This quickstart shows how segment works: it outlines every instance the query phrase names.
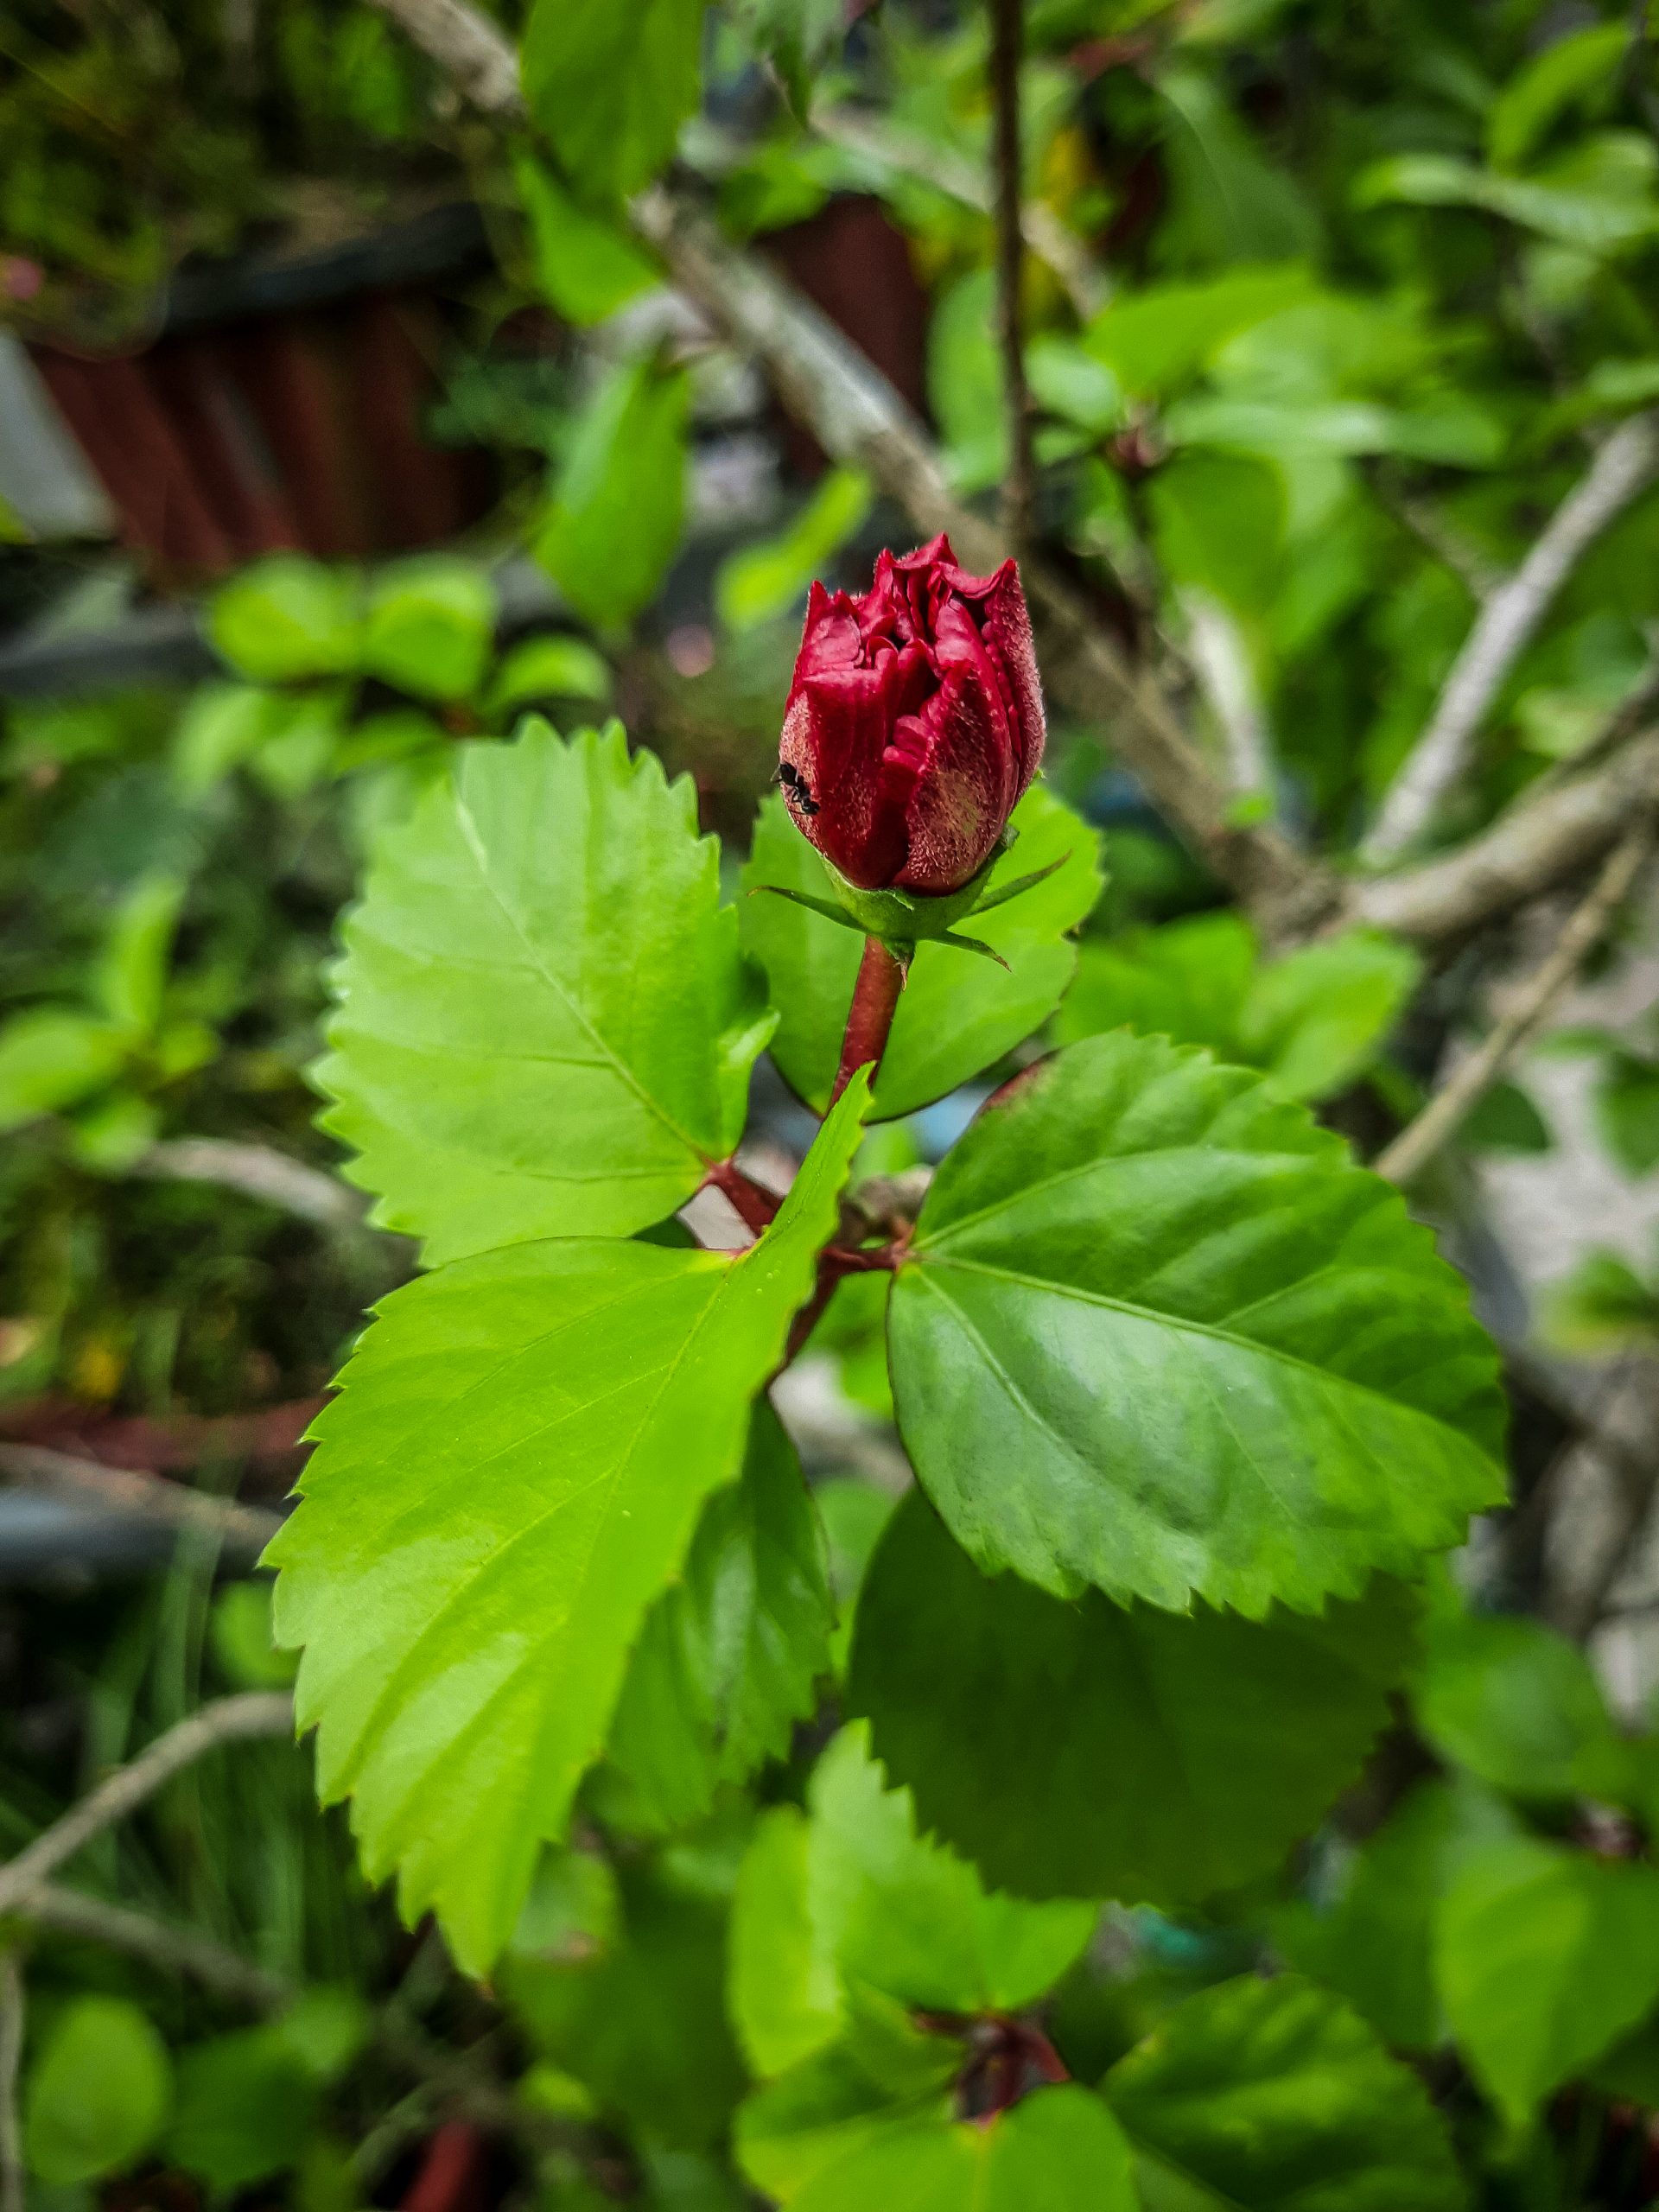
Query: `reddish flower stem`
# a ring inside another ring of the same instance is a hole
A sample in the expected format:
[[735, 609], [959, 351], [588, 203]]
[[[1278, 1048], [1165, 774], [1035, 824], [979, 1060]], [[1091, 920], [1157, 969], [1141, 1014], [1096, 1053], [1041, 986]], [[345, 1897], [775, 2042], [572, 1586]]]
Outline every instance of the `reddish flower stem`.
[[768, 1227], [780, 1208], [781, 1198], [766, 1190], [736, 1166], [734, 1159], [711, 1164], [705, 1176], [705, 1186], [711, 1185], [723, 1193], [743, 1223], [758, 1236]]
[[843, 1035], [840, 1062], [830, 1096], [830, 1105], [838, 1101], [853, 1076], [861, 1066], [870, 1065], [873, 1083], [887, 1041], [906, 972], [906, 965], [878, 938], [868, 937]]

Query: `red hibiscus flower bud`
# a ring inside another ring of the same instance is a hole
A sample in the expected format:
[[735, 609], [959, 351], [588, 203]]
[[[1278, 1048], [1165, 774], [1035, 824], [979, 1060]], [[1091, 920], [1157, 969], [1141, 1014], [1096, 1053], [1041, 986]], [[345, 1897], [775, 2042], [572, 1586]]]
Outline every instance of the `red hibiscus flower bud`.
[[1007, 560], [990, 578], [972, 577], [957, 566], [944, 536], [905, 557], [880, 554], [871, 591], [856, 598], [813, 584], [779, 747], [781, 785], [795, 823], [849, 883], [862, 890], [894, 889], [937, 897], [963, 887], [984, 866], [1042, 759], [1046, 727], [1029, 619], [1014, 561]]

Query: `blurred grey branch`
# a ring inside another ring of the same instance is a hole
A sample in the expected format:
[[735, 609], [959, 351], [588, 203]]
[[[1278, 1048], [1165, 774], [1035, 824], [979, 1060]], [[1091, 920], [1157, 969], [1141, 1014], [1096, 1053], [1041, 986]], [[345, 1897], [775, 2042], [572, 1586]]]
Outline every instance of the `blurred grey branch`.
[[213, 1538], [232, 1554], [251, 1564], [282, 1525], [282, 1515], [232, 1499], [216, 1497], [162, 1477], [117, 1467], [41, 1446], [0, 1442], [0, 1479], [17, 1488], [78, 1497], [177, 1530], [194, 1529]]
[[1430, 829], [1441, 804], [1467, 770], [1480, 721], [1575, 566], [1598, 537], [1659, 474], [1659, 414], [1648, 412], [1630, 416], [1605, 441], [1586, 474], [1561, 503], [1514, 574], [1490, 593], [1443, 688], [1430, 720], [1388, 792], [1378, 818], [1360, 848], [1362, 860], [1376, 867], [1395, 861]]
[[129, 1172], [149, 1179], [185, 1180], [219, 1185], [327, 1228], [356, 1226], [364, 1221], [365, 1200], [335, 1177], [269, 1147], [255, 1143], [210, 1138], [186, 1138], [151, 1144], [133, 1163]]
[[1467, 1057], [1429, 1103], [1373, 1162], [1376, 1173], [1401, 1185], [1411, 1182], [1446, 1143], [1539, 1026], [1611, 923], [1652, 847], [1652, 826], [1643, 818], [1613, 850], [1588, 894], [1573, 912], [1547, 955], [1509, 996], [1509, 1003], [1478, 1048]]
[[176, 1775], [214, 1748], [233, 1742], [291, 1734], [294, 1720], [293, 1700], [287, 1692], [253, 1692], [225, 1698], [204, 1706], [153, 1741], [130, 1763], [115, 1770], [16, 1857], [0, 1867], [0, 1915], [12, 1910], [96, 1836], [126, 1816]]

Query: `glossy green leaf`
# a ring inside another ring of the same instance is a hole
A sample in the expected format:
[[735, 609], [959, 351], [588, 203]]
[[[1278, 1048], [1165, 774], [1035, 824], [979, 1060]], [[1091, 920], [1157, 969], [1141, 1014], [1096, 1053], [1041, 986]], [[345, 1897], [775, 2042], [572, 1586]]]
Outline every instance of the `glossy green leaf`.
[[911, 1788], [923, 1826], [973, 1858], [986, 1880], [1028, 1896], [1103, 1896], [1166, 1906], [1192, 1902], [1271, 1872], [1356, 1773], [1387, 1718], [1387, 1692], [1408, 1663], [1414, 1607], [1408, 1592], [1389, 1583], [1320, 1618], [1277, 1612], [1257, 1623], [1199, 1606], [1185, 1617], [1141, 1605], [1121, 1609], [1095, 1591], [1068, 1605], [1015, 1576], [983, 1577], [919, 1495], [911, 1495], [889, 1522], [861, 1594], [848, 1693], [849, 1710], [869, 1717], [874, 1747], [893, 1780]]
[[419, 697], [450, 701], [470, 697], [481, 683], [493, 648], [497, 613], [496, 593], [487, 574], [477, 563], [431, 554], [391, 564], [375, 575], [368, 594], [363, 648], [365, 672]]
[[167, 2050], [156, 2029], [137, 2005], [111, 1996], [76, 1996], [56, 2016], [29, 2064], [22, 2101], [23, 2148], [29, 2168], [41, 2181], [61, 2186], [86, 2183], [130, 2166], [152, 2146], [167, 2117], [172, 2096], [172, 2068]]
[[240, 675], [255, 683], [278, 683], [310, 677], [352, 673], [357, 665], [361, 643], [360, 582], [353, 573], [332, 569], [297, 554], [275, 554], [241, 571], [214, 594], [208, 609], [207, 632], [217, 652]]
[[1149, 2212], [1461, 2212], [1466, 2202], [1446, 2132], [1415, 2074], [1390, 2056], [1370, 2029], [1335, 1997], [1287, 1975], [1269, 1982], [1249, 1977], [1220, 1984], [1185, 2001], [1108, 2074], [1102, 2089], [1141, 2158], [1141, 2200]]
[[815, 1684], [827, 1669], [832, 1612], [821, 1535], [794, 1450], [768, 1404], [755, 1407], [741, 1481], [707, 1503], [677, 1582], [653, 1605], [632, 1657], [613, 1720], [607, 1755], [616, 1788], [607, 1800], [607, 1811], [636, 1827], [668, 1829], [689, 1825], [709, 1808], [719, 1783], [743, 1780], [762, 1760], [786, 1751], [792, 1724], [812, 1711]]
[[362, 900], [345, 925], [346, 957], [334, 978], [340, 1007], [316, 1080], [334, 1102], [324, 1123], [360, 1155], [346, 1172], [380, 1197], [378, 1220], [426, 1238], [429, 1261], [552, 1233], [628, 1233], [668, 1215], [696, 1190], [709, 1161], [730, 1155], [743, 1129], [750, 1069], [771, 1025], [738, 948], [736, 918], [720, 906], [716, 846], [697, 837], [690, 783], [667, 784], [653, 755], [629, 756], [620, 727], [564, 741], [533, 723], [512, 745], [472, 744], [406, 823], [384, 837]]
[[568, 322], [582, 328], [604, 321], [631, 299], [662, 281], [659, 270], [613, 218], [584, 206], [533, 155], [523, 150], [514, 161], [514, 179], [529, 221], [536, 281], [555, 311]]
[[1635, 1781], [1627, 1744], [1612, 1719], [1592, 1667], [1579, 1646], [1540, 1622], [1515, 1616], [1454, 1614], [1433, 1623], [1413, 1698], [1416, 1719], [1427, 1740], [1440, 1754], [1493, 1786], [1522, 1797], [1546, 1799], [1586, 1796], [1625, 1800]]
[[549, 141], [572, 188], [590, 200], [613, 201], [646, 184], [673, 153], [680, 125], [696, 106], [701, 89], [701, 41], [706, 0], [534, 0], [521, 45], [524, 92], [532, 119]]
[[1417, 1785], [1356, 1854], [1336, 1905], [1321, 1914], [1299, 1904], [1274, 1922], [1278, 1947], [1293, 1965], [1346, 1999], [1390, 2045], [1420, 2051], [1435, 2048], [1444, 2033], [1433, 1967], [1433, 1932], [1440, 1901], [1465, 1860], [1486, 1845], [1518, 1833], [1516, 1819], [1501, 1802], [1474, 1783], [1434, 1778]]
[[[877, 1118], [896, 1118], [944, 1095], [992, 1065], [1039, 1027], [1058, 1003], [1075, 970], [1077, 950], [1068, 935], [1087, 915], [1100, 893], [1096, 835], [1040, 786], [1027, 793], [1012, 817], [1019, 839], [994, 867], [990, 891], [1063, 858], [1053, 876], [962, 928], [992, 945], [1009, 964], [1007, 969], [938, 943], [919, 944], [897, 1011], [874, 1092]], [[772, 1055], [793, 1090], [821, 1111], [832, 1084], [861, 950], [858, 935], [759, 887], [772, 884], [824, 899], [833, 896], [824, 862], [791, 823], [779, 796], [762, 808], [742, 880], [748, 895], [739, 907], [743, 944], [765, 967], [779, 1021]]]
[[1613, 1862], [1527, 1837], [1495, 1844], [1467, 1859], [1440, 1907], [1435, 1947], [1439, 1985], [1448, 2023], [1472, 2073], [1512, 2126], [1522, 2126], [1555, 2088], [1572, 2079], [1637, 2024], [1659, 1999], [1659, 1869], [1645, 1864]]
[[1274, 1599], [1302, 1611], [1360, 1590], [1374, 1572], [1406, 1573], [1460, 1536], [1469, 1512], [1499, 1497], [1503, 1411], [1491, 1346], [1469, 1315], [1465, 1289], [1390, 1187], [1353, 1165], [1343, 1143], [1258, 1081], [1200, 1052], [1117, 1032], [1065, 1048], [984, 1111], [938, 1171], [894, 1286], [888, 1326], [898, 1421], [918, 1478], [959, 1541], [988, 1570], [1009, 1567], [1062, 1597], [1093, 1582], [1113, 1596], [1183, 1609], [1195, 1595], [1259, 1618]]
[[531, 550], [579, 614], [601, 630], [623, 629], [653, 598], [679, 545], [684, 515], [688, 383], [684, 372], [645, 358], [615, 368], [587, 404], [563, 458], [548, 505], [533, 537]]
[[830, 2161], [798, 2194], [785, 2200], [796, 2212], [867, 2212], [874, 2205], [892, 2212], [1139, 2212], [1129, 2146], [1118, 2123], [1098, 2098], [1076, 2084], [1041, 2088], [988, 2122], [922, 2121], [863, 2142], [847, 2157]]
[[0, 1131], [18, 1128], [41, 1116], [69, 1107], [104, 1087], [119, 1074], [131, 1046], [130, 1033], [120, 1024], [67, 1009], [43, 1007], [16, 1014], [0, 1028]]
[[735, 1256], [639, 1243], [577, 1239], [520, 1244], [455, 1263], [391, 1294], [342, 1377], [342, 1393], [319, 1418], [300, 1507], [273, 1542], [278, 1638], [306, 1646], [296, 1692], [301, 1726], [317, 1726], [317, 1777], [325, 1802], [351, 1794], [354, 1827], [371, 1879], [397, 1872], [405, 1916], [436, 1910], [458, 1960], [481, 1972], [512, 1933], [541, 1843], [562, 1833], [579, 1779], [603, 1748], [628, 1657], [651, 1604], [682, 1566], [704, 1499], [739, 1475], [753, 1396], [779, 1360], [792, 1314], [810, 1292], [817, 1250], [830, 1234], [868, 1093], [856, 1080], [826, 1123], [775, 1223], [753, 1249]]

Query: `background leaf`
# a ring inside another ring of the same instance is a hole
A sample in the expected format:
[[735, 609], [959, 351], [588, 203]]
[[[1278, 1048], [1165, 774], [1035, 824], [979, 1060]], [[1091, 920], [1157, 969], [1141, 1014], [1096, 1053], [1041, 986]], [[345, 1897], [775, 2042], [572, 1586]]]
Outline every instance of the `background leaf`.
[[1198, 1052], [1116, 1032], [1065, 1048], [981, 1115], [935, 1177], [889, 1303], [890, 1349], [898, 1421], [918, 1476], [958, 1541], [988, 1570], [1009, 1567], [1062, 1597], [1092, 1581], [1110, 1594], [1181, 1609], [1194, 1594], [1259, 1618], [1274, 1599], [1303, 1611], [1359, 1589], [1373, 1571], [1403, 1573], [1459, 1538], [1467, 1513], [1500, 1495], [1501, 1406], [1491, 1346], [1469, 1314], [1464, 1288], [1392, 1190], [1353, 1165], [1342, 1144], [1262, 1084]]
[[342, 1393], [320, 1417], [299, 1509], [273, 1542], [278, 1638], [306, 1646], [296, 1694], [302, 1726], [317, 1726], [318, 1787], [325, 1801], [352, 1794], [353, 1824], [371, 1879], [397, 1871], [404, 1916], [436, 1910], [458, 1960], [481, 1973], [512, 1933], [541, 1843], [559, 1835], [581, 1776], [602, 1749], [630, 1650], [649, 1605], [682, 1564], [702, 1500], [740, 1471], [752, 1397], [779, 1359], [791, 1315], [810, 1291], [817, 1249], [830, 1235], [868, 1090], [849, 1084], [767, 1234], [738, 1256], [632, 1243], [575, 1239], [522, 1244], [460, 1262], [392, 1293], [341, 1379]]
[[668, 1829], [690, 1824], [709, 1809], [720, 1783], [741, 1781], [764, 1759], [785, 1751], [792, 1723], [810, 1715], [815, 1682], [828, 1669], [833, 1607], [825, 1576], [823, 1541], [794, 1449], [767, 1402], [754, 1409], [741, 1480], [708, 1501], [678, 1580], [652, 1606], [631, 1660], [616, 1709], [607, 1753], [606, 1810], [631, 1827]]
[[1416, 2075], [1393, 2059], [1363, 2022], [1339, 2001], [1292, 1976], [1265, 1982], [1252, 1977], [1227, 1982], [1187, 1999], [1109, 2073], [1102, 2090], [1150, 2170], [1142, 2173], [1143, 2202], [1154, 2212], [1461, 2212], [1466, 2200], [1445, 2129]]
[[736, 917], [720, 906], [716, 847], [697, 836], [690, 784], [667, 785], [653, 755], [630, 757], [620, 726], [562, 741], [546, 727], [527, 727], [512, 746], [472, 744], [406, 823], [385, 836], [346, 934], [346, 953], [334, 980], [340, 1007], [316, 1081], [334, 1101], [324, 1123], [359, 1154], [347, 1173], [381, 1197], [378, 1219], [426, 1238], [429, 1261], [554, 1232], [627, 1233], [667, 1216], [697, 1188], [709, 1161], [730, 1155], [743, 1129], [750, 1069], [770, 1025], [738, 949]]
[[119, 1998], [84, 1994], [74, 1999], [58, 2013], [30, 2063], [23, 2099], [23, 2146], [29, 2171], [41, 2180], [58, 2186], [86, 2183], [132, 2164], [153, 2145], [166, 2119], [172, 2095], [172, 2066], [165, 2044], [139, 2007]]
[[[1045, 789], [1028, 791], [1011, 817], [1019, 839], [996, 862], [988, 882], [992, 889], [1064, 857], [1065, 863], [1044, 882], [962, 929], [991, 944], [1009, 963], [1008, 970], [941, 944], [919, 944], [896, 1014], [875, 1089], [874, 1117], [893, 1119], [943, 1096], [993, 1064], [1039, 1027], [1058, 1003], [1075, 969], [1077, 953], [1067, 933], [1082, 923], [1099, 896], [1098, 836]], [[827, 899], [834, 893], [823, 861], [791, 823], [780, 796], [772, 795], [761, 810], [742, 880], [747, 895], [739, 908], [743, 944], [765, 967], [779, 1020], [771, 1052], [791, 1088], [817, 1111], [828, 1101], [861, 951], [858, 934], [758, 887], [769, 883]]]
[[257, 683], [283, 683], [308, 677], [351, 673], [357, 665], [361, 644], [359, 582], [355, 575], [294, 554], [277, 554], [245, 569], [215, 594], [208, 608], [207, 628], [213, 647], [238, 674]]
[[924, 2122], [861, 2145], [844, 2159], [830, 2162], [799, 2194], [785, 2200], [800, 2212], [861, 2212], [878, 2203], [891, 2212], [943, 2212], [943, 2207], [972, 2206], [975, 2212], [1139, 2212], [1128, 2145], [1109, 2111], [1085, 2088], [1073, 2084], [1039, 2089], [988, 2123]]
[[986, 1881], [1027, 1896], [1103, 1896], [1166, 1906], [1192, 1902], [1270, 1872], [1355, 1773], [1387, 1717], [1387, 1690], [1407, 1664], [1414, 1608], [1407, 1592], [1388, 1583], [1317, 1619], [1275, 1612], [1260, 1624], [1198, 1606], [1189, 1617], [1115, 1605], [1094, 1591], [1066, 1605], [1014, 1575], [982, 1576], [920, 1496], [911, 1494], [889, 1522], [861, 1592], [848, 1694], [850, 1710], [869, 1717], [874, 1747], [893, 1779], [911, 1788], [923, 1826], [974, 1859]]
[[697, 103], [701, 85], [701, 41], [706, 0], [535, 0], [524, 35], [522, 54], [523, 89], [532, 118], [550, 142], [573, 189], [589, 200], [614, 200], [645, 186], [672, 153], [681, 124]]
[[1491, 1844], [1465, 1860], [1440, 1905], [1436, 1933], [1436, 1972], [1447, 2019], [1474, 2075], [1513, 2126], [1521, 2127], [1554, 2088], [1578, 2075], [1659, 2002], [1659, 1868], [1611, 1862], [1527, 1837]]
[[429, 555], [391, 564], [375, 576], [368, 592], [362, 653], [365, 671], [419, 697], [448, 701], [467, 698], [478, 690], [492, 652], [497, 614], [496, 594], [487, 575], [474, 561]]
[[[543, 517], [532, 539], [532, 550], [577, 612], [601, 629], [623, 628], [653, 599], [679, 544], [684, 516], [688, 384], [684, 372], [648, 358], [616, 367], [596, 391], [574, 428]], [[611, 0], [581, 0], [581, 4], [608, 7]]]

